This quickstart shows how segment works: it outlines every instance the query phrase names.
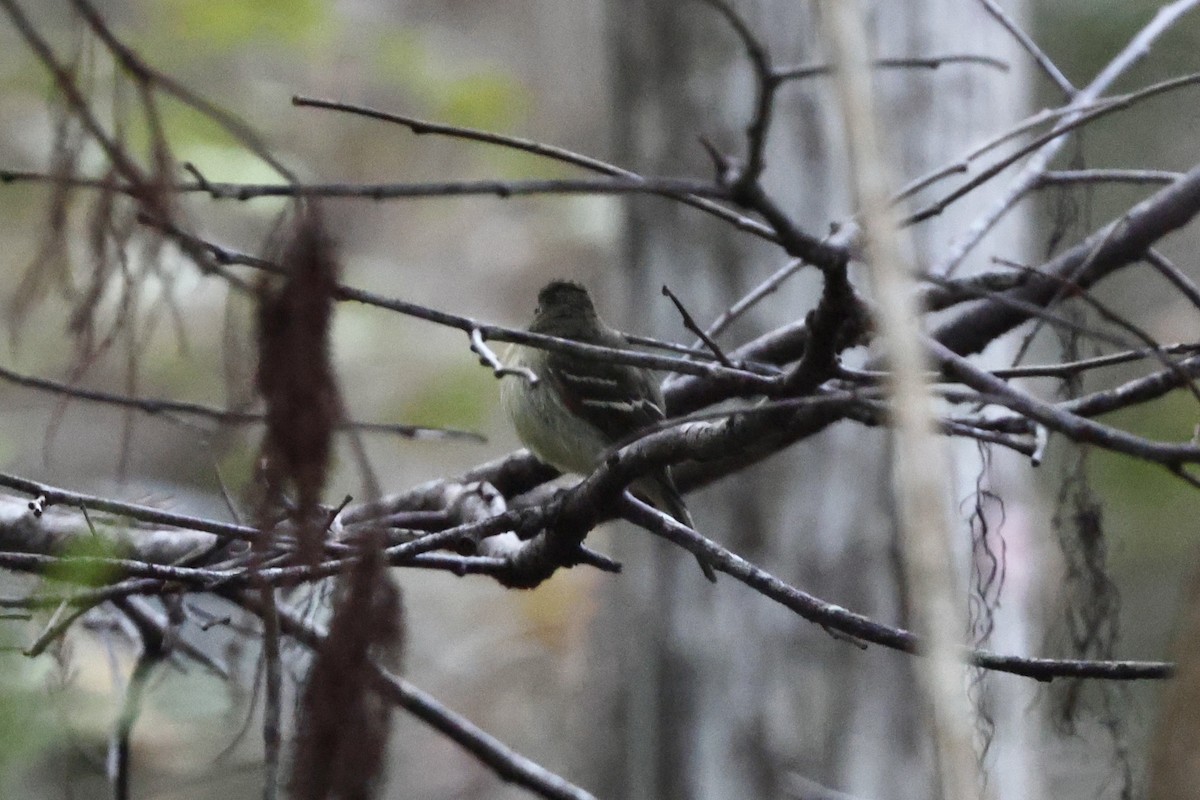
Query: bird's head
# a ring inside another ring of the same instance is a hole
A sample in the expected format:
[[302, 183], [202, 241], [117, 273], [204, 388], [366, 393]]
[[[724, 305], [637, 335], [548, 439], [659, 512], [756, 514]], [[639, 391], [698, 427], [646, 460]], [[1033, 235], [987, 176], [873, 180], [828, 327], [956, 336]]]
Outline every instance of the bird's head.
[[581, 284], [569, 281], [555, 280], [545, 285], [538, 294], [538, 303], [533, 322], [530, 327], [531, 331], [570, 337], [577, 333], [576, 329], [585, 326], [590, 327], [596, 324], [596, 312], [587, 289]]

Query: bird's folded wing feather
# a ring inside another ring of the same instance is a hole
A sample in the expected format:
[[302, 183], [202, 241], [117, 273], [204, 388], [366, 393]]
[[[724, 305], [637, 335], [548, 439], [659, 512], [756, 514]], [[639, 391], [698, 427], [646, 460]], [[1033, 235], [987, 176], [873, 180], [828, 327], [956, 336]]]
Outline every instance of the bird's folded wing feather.
[[557, 353], [550, 353], [548, 360], [548, 378], [568, 409], [598, 429], [608, 441], [615, 442], [658, 422], [665, 419], [662, 397], [652, 373], [631, 366], [563, 357]]

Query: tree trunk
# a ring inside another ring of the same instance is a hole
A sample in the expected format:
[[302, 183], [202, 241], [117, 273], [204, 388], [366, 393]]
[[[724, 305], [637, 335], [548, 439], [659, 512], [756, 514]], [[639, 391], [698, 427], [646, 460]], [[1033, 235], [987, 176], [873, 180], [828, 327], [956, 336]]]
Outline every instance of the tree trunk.
[[[822, 631], [727, 577], [710, 586], [686, 553], [626, 530], [618, 543], [626, 573], [613, 583], [596, 639], [596, 703], [603, 713], [588, 739], [597, 794], [607, 798], [818, 797], [822, 785], [865, 798], [928, 798], [933, 790], [930, 749], [909, 657], [876, 648], [863, 651]], [[688, 499], [700, 532], [812, 593], [885, 621], [904, 624], [890, 487], [887, 434], [843, 423], [765, 463]], [[706, 136], [728, 155], [741, 156], [754, 97], [752, 72], [734, 31], [707, 4], [611, 0], [614, 161], [646, 175], [708, 175], [712, 168], [696, 137]], [[907, 180], [952, 161], [1024, 113], [1023, 56], [975, 0], [919, 0], [873, 4], [878, 56], [924, 56], [969, 52], [1003, 58], [1015, 67], [1009, 73], [969, 64], [879, 73], [880, 103], [900, 174]], [[659, 198], [630, 200], [622, 284], [609, 288], [626, 300], [628, 326], [681, 342], [690, 338], [659, 288], [667, 283], [701, 322], [712, 317], [785, 263], [780, 251], [698, 212]], [[766, 189], [806, 230], [818, 235], [853, 210], [833, 83], [819, 76], [781, 90], [767, 154]], [[746, 0], [735, 5], [781, 66], [826, 61], [814, 4], [778, 0]], [[820, 284], [812, 269], [791, 281], [730, 333], [729, 342], [802, 317], [812, 305]], [[916, 231], [918, 264], [928, 268], [949, 239], [988, 203], [986, 191]], [[987, 240], [1007, 257], [1021, 258], [1024, 223], [1018, 214]], [[997, 764], [990, 784], [1004, 797], [1010, 788], [1027, 798], [1038, 796], [1022, 780], [1028, 769]], [[1007, 762], [1025, 752], [1017, 726], [1003, 726], [995, 753]], [[973, 446], [961, 461], [963, 498], [980, 468]], [[1010, 699], [1000, 704], [1022, 714], [1027, 702]], [[963, 564], [970, 548], [963, 523]]]

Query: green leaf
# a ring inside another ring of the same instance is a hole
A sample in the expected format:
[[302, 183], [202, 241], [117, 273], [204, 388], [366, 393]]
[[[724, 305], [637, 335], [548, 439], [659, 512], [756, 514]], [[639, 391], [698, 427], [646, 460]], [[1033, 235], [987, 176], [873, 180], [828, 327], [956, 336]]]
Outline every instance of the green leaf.
[[102, 535], [91, 537], [81, 537], [69, 547], [61, 562], [46, 570], [46, 579], [79, 586], [102, 586], [112, 583], [120, 577], [118, 569], [111, 564], [101, 563], [100, 559], [121, 558], [123, 554], [119, 552], [112, 540]]

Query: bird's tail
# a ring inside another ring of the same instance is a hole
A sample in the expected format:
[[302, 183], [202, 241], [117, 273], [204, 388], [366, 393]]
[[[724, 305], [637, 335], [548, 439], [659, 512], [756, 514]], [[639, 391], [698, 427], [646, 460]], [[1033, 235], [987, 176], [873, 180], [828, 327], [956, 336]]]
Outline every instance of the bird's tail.
[[[633, 487], [639, 494], [643, 494], [657, 507], [688, 528], [695, 530], [695, 525], [682, 497], [675, 486], [669, 472], [665, 472], [660, 476], [656, 477], [651, 481], [641, 481]], [[711, 582], [716, 582], [716, 574], [711, 565], [699, 554], [694, 554], [705, 577]]]

